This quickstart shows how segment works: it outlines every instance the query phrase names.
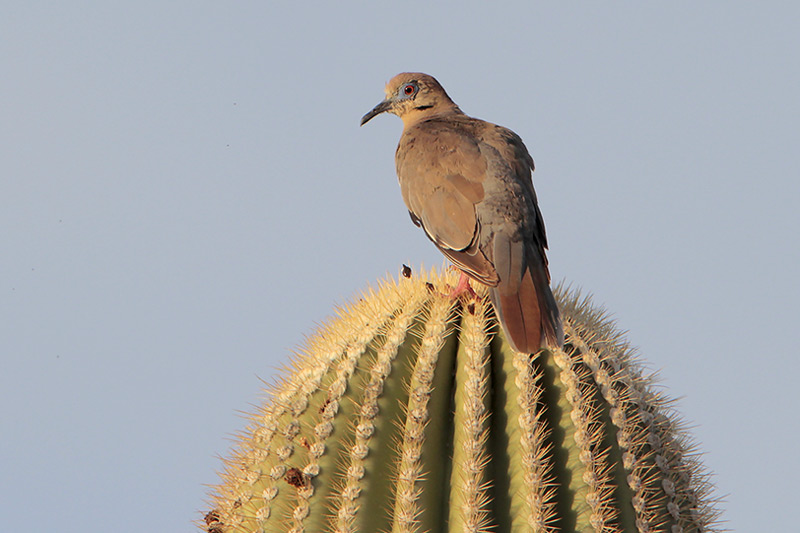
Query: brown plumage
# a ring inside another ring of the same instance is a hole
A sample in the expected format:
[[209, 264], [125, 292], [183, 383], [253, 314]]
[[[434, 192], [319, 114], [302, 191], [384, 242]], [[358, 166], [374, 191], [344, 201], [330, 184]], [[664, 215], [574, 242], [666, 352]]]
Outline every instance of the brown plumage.
[[562, 346], [563, 334], [558, 309], [549, 286], [550, 277], [545, 252], [547, 245], [544, 225], [531, 179], [534, 163], [520, 137], [508, 129], [465, 115], [433, 77], [420, 73], [401, 73], [386, 84], [386, 98], [362, 118], [362, 125], [378, 114], [388, 112], [398, 115], [404, 121], [404, 130], [396, 150], [396, 164], [402, 195], [414, 223], [422, 228], [438, 248], [467, 276], [490, 287], [491, 299], [500, 322], [513, 346], [521, 352], [533, 353], [546, 346]]

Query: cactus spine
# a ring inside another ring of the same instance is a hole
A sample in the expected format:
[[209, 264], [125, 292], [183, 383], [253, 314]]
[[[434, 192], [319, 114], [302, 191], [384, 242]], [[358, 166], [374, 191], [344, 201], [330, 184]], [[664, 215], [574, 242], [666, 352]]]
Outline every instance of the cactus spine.
[[707, 478], [669, 403], [642, 373], [627, 344], [606, 317], [577, 293], [559, 289], [557, 295], [563, 314], [567, 343], [563, 350], [527, 355], [512, 350], [496, 324], [488, 298], [454, 301], [442, 295], [455, 278], [434, 273], [384, 283], [346, 308], [311, 339], [245, 431], [216, 488], [213, 509], [204, 518], [209, 533], [233, 531], [297, 533], [414, 532], [677, 532], [714, 531], [717, 516]]

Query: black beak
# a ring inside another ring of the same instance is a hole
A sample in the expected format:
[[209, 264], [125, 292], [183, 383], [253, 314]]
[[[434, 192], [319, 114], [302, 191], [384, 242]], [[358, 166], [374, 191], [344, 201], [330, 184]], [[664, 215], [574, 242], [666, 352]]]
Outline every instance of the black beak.
[[362, 126], [370, 120], [376, 116], [387, 111], [391, 108], [392, 104], [391, 100], [384, 100], [376, 106], [370, 111], [362, 117], [360, 124]]

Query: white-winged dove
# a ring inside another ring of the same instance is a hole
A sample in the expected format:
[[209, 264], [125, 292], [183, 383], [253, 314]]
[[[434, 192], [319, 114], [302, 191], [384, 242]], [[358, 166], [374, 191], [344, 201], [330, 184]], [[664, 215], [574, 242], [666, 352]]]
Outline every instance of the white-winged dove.
[[404, 121], [404, 129], [396, 151], [396, 167], [403, 198], [413, 221], [462, 272], [461, 288], [468, 287], [466, 276], [490, 287], [491, 299], [499, 320], [512, 345], [520, 352], [533, 353], [544, 347], [563, 345], [563, 333], [558, 308], [549, 285], [550, 279], [545, 252], [547, 245], [544, 225], [531, 178], [534, 163], [520, 137], [506, 128], [465, 115], [433, 77], [420, 73], [401, 73], [388, 82], [385, 89], [386, 98], [361, 119], [362, 125], [380, 113], [389, 112], [398, 116]]

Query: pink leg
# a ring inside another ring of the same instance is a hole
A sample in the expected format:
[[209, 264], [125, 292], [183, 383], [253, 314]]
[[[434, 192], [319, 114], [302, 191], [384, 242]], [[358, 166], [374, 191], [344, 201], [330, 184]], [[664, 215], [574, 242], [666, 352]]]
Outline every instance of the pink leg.
[[477, 295], [474, 291], [470, 285], [468, 276], [462, 272], [460, 272], [460, 277], [456, 287], [449, 292], [449, 297], [453, 299], [457, 298], [461, 296], [466, 293], [472, 297], [477, 298]]

